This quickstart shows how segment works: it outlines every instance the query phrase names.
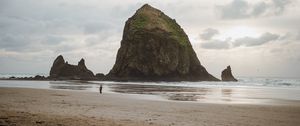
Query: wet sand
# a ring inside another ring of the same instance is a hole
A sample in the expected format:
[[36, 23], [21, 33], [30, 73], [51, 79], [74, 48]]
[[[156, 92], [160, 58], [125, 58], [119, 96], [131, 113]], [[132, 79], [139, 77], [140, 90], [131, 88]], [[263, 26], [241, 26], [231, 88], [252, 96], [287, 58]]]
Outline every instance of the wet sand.
[[261, 88], [249, 87], [221, 87], [223, 86], [217, 87], [188, 87], [180, 86], [158, 85], [152, 85], [130, 84], [114, 84], [105, 86], [110, 90], [108, 91], [114, 92], [130, 94], [149, 95], [158, 96], [167, 100], [180, 101], [187, 101], [204, 103], [223, 104], [254, 104], [285, 105], [296, 104], [300, 105], [298, 101], [300, 101], [300, 90], [291, 88], [265, 88], [259, 87]]
[[149, 125], [153, 126], [157, 125], [176, 126], [188, 125], [193, 126], [205, 125], [210, 126], [224, 126], [228, 125], [233, 126], [294, 126], [300, 124], [300, 105], [299, 101], [293, 101], [283, 105], [273, 104], [264, 105], [254, 104], [215, 104], [191, 102], [148, 99], [138, 98], [134, 96], [126, 94], [110, 93], [99, 94], [94, 92], [74, 91], [47, 90], [43, 89], [8, 88], [0, 88], [0, 125], [48, 125], [52, 126], [75, 125], [96, 125], [113, 126], [117, 125], [128, 126], [145, 126]]

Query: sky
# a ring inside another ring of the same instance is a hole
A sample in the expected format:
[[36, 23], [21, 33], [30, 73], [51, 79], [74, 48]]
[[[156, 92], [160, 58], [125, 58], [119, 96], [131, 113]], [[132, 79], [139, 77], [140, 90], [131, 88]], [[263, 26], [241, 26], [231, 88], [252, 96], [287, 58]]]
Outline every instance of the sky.
[[270, 77], [300, 77], [300, 0], [294, 0], [183, 0], [100, 0], [0, 0], [0, 73], [28, 73], [35, 74], [44, 73], [49, 74], [51, 66], [55, 58], [59, 55], [63, 55], [65, 59], [71, 64], [77, 64], [80, 59], [84, 57], [87, 67], [95, 73], [103, 73], [107, 74], [114, 64], [116, 56], [122, 37], [123, 28], [126, 20], [134, 14], [136, 10], [146, 3], [161, 10], [167, 15], [175, 19], [187, 34], [202, 65], [206, 68], [208, 72], [219, 78], [221, 72], [227, 65], [231, 65], [234, 75], [240, 77], [244, 76], [253, 77], [259, 76]]

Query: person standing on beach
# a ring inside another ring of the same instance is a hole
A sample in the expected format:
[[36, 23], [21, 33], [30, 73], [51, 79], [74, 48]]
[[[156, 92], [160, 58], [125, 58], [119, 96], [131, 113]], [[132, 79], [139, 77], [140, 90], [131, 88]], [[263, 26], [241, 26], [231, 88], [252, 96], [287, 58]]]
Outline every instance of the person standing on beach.
[[99, 88], [99, 91], [101, 95], [102, 93], [102, 83]]

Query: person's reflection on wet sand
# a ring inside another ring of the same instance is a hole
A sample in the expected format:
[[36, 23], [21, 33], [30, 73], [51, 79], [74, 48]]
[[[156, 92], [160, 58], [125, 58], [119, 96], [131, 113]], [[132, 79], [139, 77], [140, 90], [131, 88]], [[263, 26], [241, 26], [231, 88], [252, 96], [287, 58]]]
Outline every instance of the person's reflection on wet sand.
[[102, 87], [103, 89], [102, 85], [102, 83], [99, 88], [100, 95], [101, 93], [102, 95]]

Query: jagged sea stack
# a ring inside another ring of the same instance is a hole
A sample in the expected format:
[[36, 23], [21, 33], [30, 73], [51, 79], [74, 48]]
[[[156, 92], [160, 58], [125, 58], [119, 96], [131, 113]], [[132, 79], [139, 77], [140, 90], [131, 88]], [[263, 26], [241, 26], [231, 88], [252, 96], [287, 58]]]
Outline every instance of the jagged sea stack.
[[126, 81], [218, 81], [218, 79], [209, 74], [206, 70], [200, 63], [189, 41], [188, 37], [180, 26], [172, 19], [159, 10], [147, 4], [145, 4], [130, 18], [126, 22], [123, 33], [123, 37], [121, 42], [121, 46], [118, 51], [116, 62], [112, 69], [106, 77], [107, 80]]
[[226, 66], [228, 67], [222, 71], [221, 75], [222, 81], [237, 81], [237, 78], [236, 80], [232, 74], [231, 67], [230, 66]]
[[55, 79], [78, 79], [87, 80], [94, 79], [94, 75], [92, 71], [88, 70], [86, 66], [85, 67], [85, 63], [84, 59], [81, 59], [78, 63], [78, 65], [72, 65], [67, 63], [69, 62], [65, 62], [63, 56], [59, 55], [55, 60], [51, 68], [50, 73], [50, 78]]

